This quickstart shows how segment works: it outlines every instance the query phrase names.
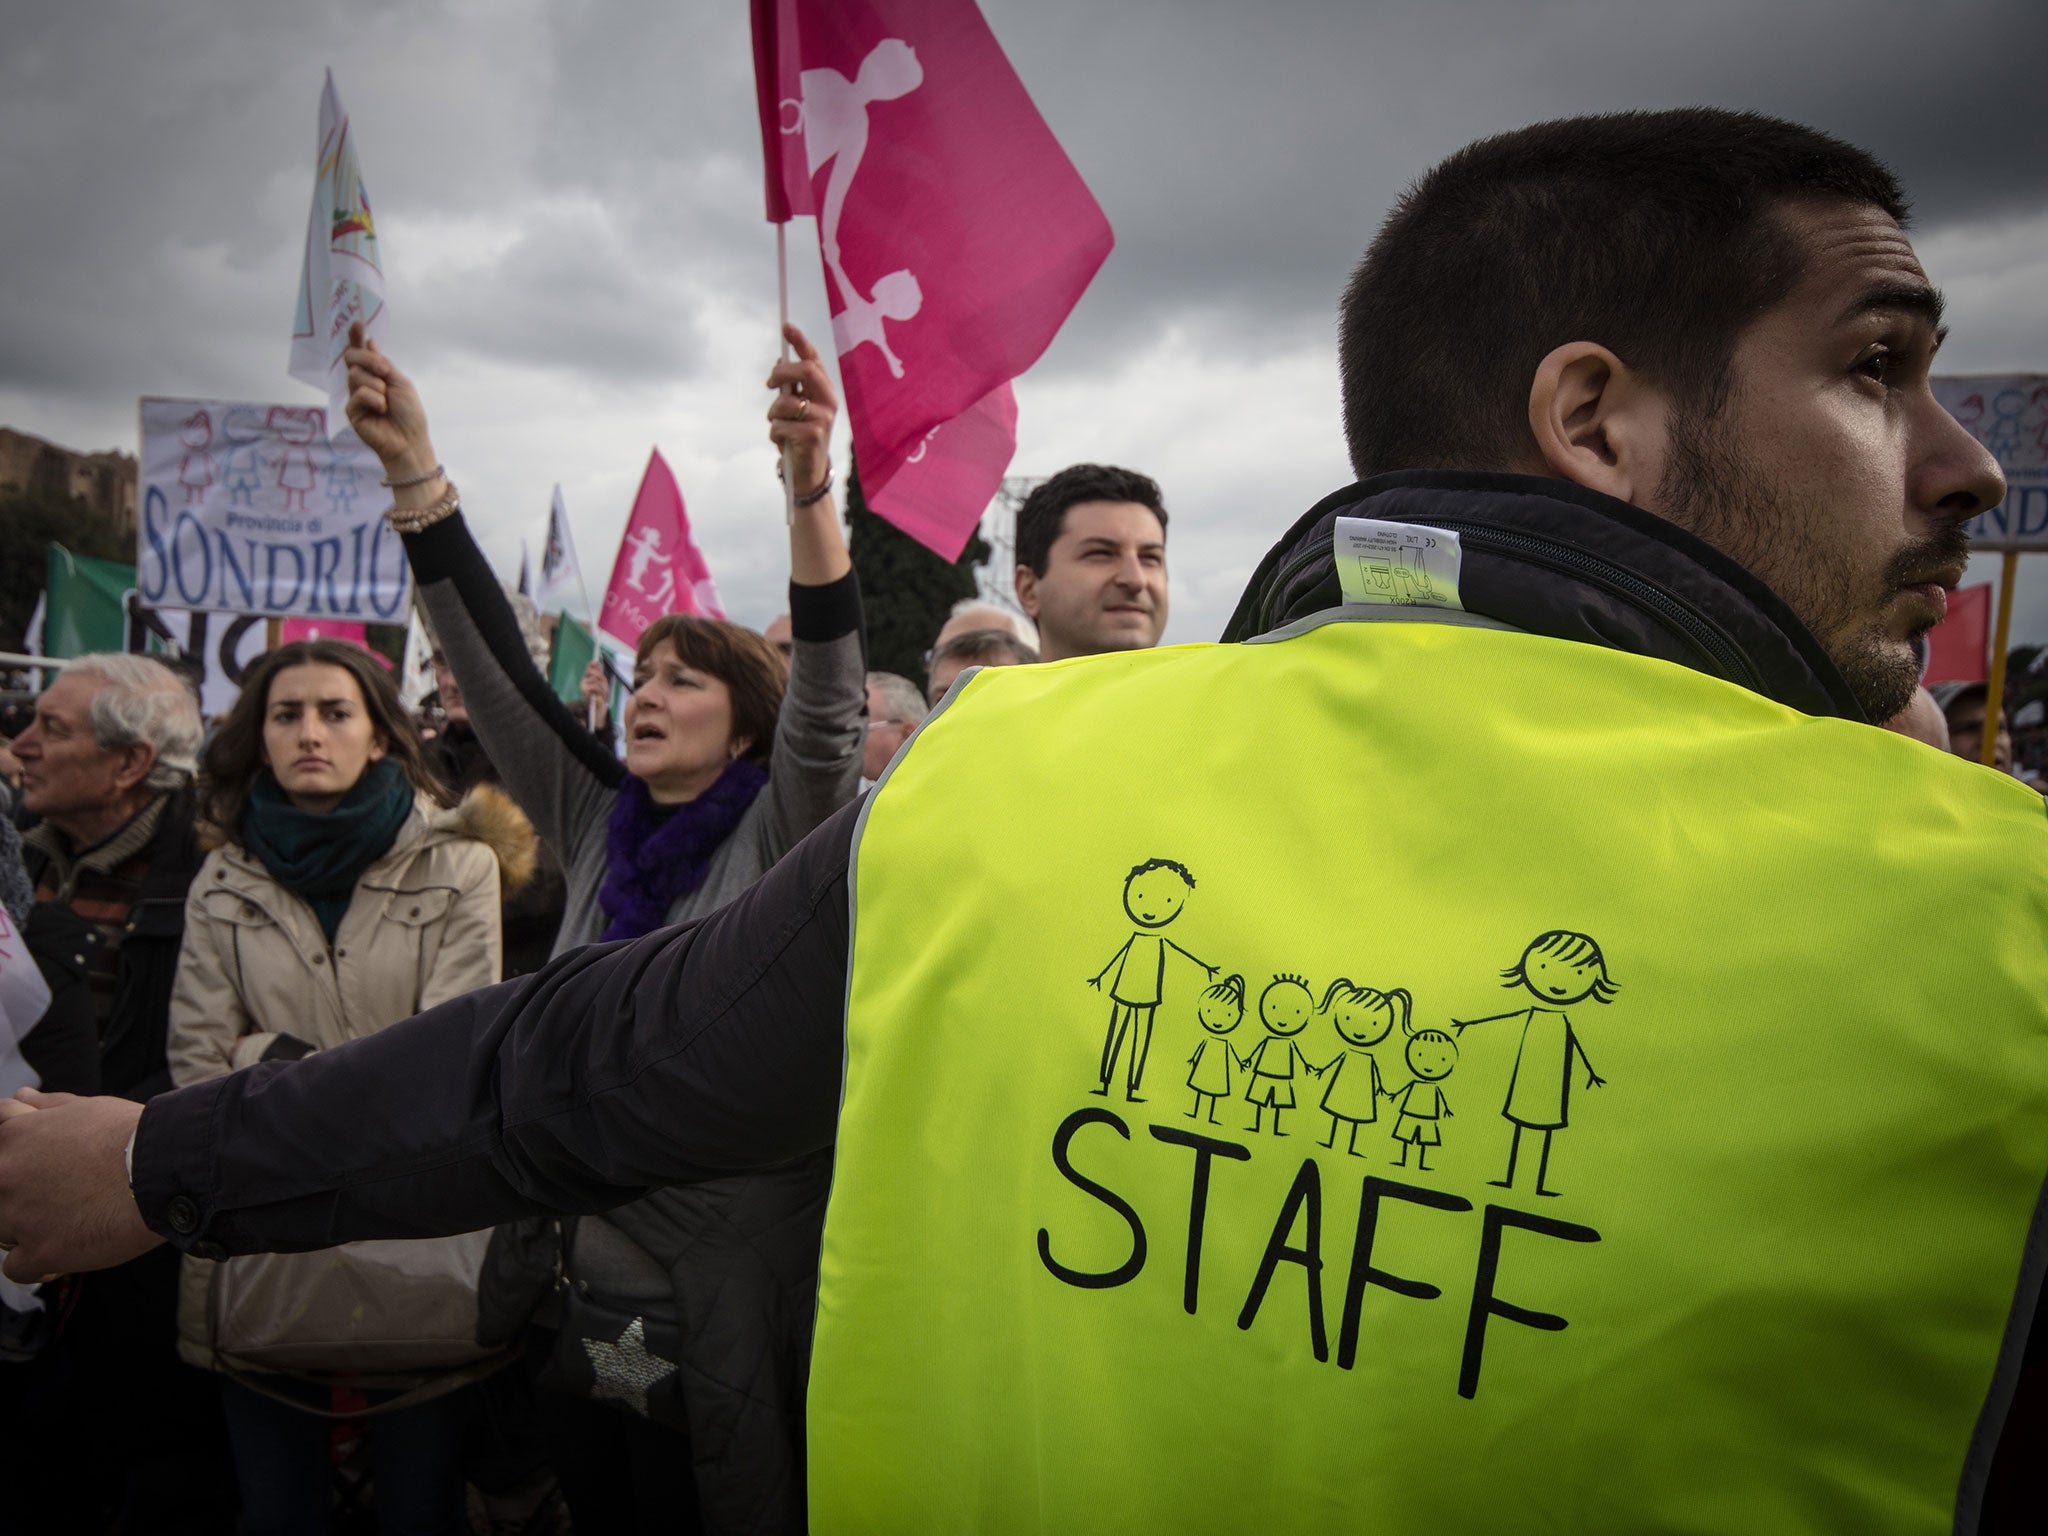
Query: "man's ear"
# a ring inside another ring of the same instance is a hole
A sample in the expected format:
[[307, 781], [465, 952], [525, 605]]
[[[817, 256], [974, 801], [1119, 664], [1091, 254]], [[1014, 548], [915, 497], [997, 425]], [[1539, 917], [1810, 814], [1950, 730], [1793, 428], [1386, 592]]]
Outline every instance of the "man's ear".
[[115, 770], [115, 783], [117, 791], [125, 794], [140, 785], [153, 768], [157, 756], [154, 744], [147, 742], [135, 742], [121, 749], [119, 762]]
[[1598, 343], [1580, 341], [1558, 346], [1541, 360], [1532, 380], [1528, 405], [1529, 426], [1549, 474], [1640, 506], [1662, 480], [1669, 421], [1669, 403], [1666, 394]]
[[1020, 563], [1015, 567], [1014, 589], [1020, 607], [1027, 616], [1036, 621], [1039, 614], [1039, 602], [1036, 591], [1038, 576], [1028, 565]]

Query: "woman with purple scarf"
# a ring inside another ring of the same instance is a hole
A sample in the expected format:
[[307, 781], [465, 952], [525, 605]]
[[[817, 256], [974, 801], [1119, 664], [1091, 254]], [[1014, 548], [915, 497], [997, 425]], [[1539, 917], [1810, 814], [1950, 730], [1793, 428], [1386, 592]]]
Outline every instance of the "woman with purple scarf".
[[[796, 357], [771, 371], [770, 439], [782, 449], [797, 505], [790, 525], [792, 654], [788, 663], [759, 635], [739, 625], [671, 613], [651, 623], [638, 642], [632, 693], [623, 710], [624, 767], [571, 716], [533, 665], [505, 595], [473, 540], [431, 442], [418, 390], [374, 345], [350, 348], [350, 423], [383, 462], [421, 605], [464, 698], [474, 730], [510, 792], [563, 863], [569, 888], [553, 964], [520, 984], [544, 986], [564, 952], [597, 940], [630, 940], [725, 906], [858, 790], [866, 720], [862, 610], [832, 495], [829, 442], [838, 400], [815, 348], [790, 327]], [[601, 1216], [502, 1229], [484, 1276], [484, 1328], [506, 1337], [534, 1322], [527, 1348], [540, 1367], [542, 1431], [579, 1530], [801, 1532], [804, 1528], [803, 1397], [829, 1155], [780, 1170], [662, 1190]]]

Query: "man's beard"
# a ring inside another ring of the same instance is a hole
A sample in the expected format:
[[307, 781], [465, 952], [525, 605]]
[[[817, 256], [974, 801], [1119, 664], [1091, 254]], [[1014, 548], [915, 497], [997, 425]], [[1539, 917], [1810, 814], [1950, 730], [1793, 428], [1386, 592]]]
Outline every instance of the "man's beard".
[[1908, 644], [1880, 631], [1874, 609], [1908, 585], [1931, 579], [1930, 573], [1965, 561], [1969, 541], [1960, 524], [1950, 522], [1929, 538], [1900, 549], [1879, 574], [1877, 592], [1858, 591], [1857, 566], [1837, 540], [1825, 536], [1826, 521], [1819, 509], [1781, 497], [1723, 424], [1688, 416], [1674, 422], [1669, 463], [1657, 493], [1662, 514], [1737, 561], [1777, 593], [1814, 634], [1836, 665], [1869, 721], [1884, 722], [1909, 705], [1919, 679], [1919, 662]]

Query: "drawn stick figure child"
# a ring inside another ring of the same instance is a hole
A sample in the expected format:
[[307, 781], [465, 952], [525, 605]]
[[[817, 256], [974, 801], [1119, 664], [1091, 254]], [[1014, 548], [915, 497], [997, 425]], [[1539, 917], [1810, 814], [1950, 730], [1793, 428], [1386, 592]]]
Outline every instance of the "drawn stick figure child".
[[1348, 1155], [1360, 1156], [1355, 1143], [1359, 1128], [1378, 1119], [1378, 1098], [1390, 1095], [1370, 1048], [1385, 1040], [1397, 1021], [1408, 1032], [1413, 1000], [1405, 988], [1384, 992], [1340, 978], [1327, 990], [1320, 1010], [1329, 1016], [1345, 1048], [1322, 1070], [1326, 1082], [1320, 1105], [1332, 1118], [1329, 1138], [1322, 1144], [1333, 1149], [1339, 1126], [1349, 1123]]
[[1244, 1097], [1255, 1106], [1254, 1124], [1246, 1130], [1259, 1132], [1265, 1107], [1274, 1109], [1273, 1134], [1283, 1136], [1281, 1113], [1297, 1104], [1294, 1086], [1297, 1070], [1312, 1073], [1317, 1070], [1301, 1053], [1293, 1040], [1305, 1028], [1314, 1011], [1314, 998], [1304, 978], [1284, 974], [1276, 976], [1263, 992], [1259, 1004], [1260, 1018], [1270, 1037], [1260, 1042], [1244, 1063], [1251, 1074]]
[[1191, 1070], [1186, 1082], [1195, 1092], [1195, 1107], [1186, 1113], [1188, 1118], [1200, 1118], [1203, 1099], [1208, 1099], [1208, 1122], [1216, 1124], [1215, 1108], [1221, 1097], [1231, 1093], [1233, 1066], [1241, 1070], [1245, 1063], [1224, 1037], [1237, 1028], [1247, 1006], [1243, 977], [1233, 974], [1207, 988], [1197, 1003], [1197, 1018], [1206, 1034], [1188, 1060]]
[[1427, 1172], [1427, 1148], [1442, 1144], [1440, 1122], [1453, 1116], [1448, 1100], [1439, 1083], [1454, 1068], [1458, 1053], [1454, 1039], [1439, 1029], [1427, 1029], [1411, 1032], [1404, 1055], [1413, 1080], [1391, 1097], [1398, 1098], [1398, 1113], [1392, 1137], [1403, 1146], [1396, 1166], [1406, 1168], [1408, 1147], [1413, 1146], [1417, 1151], [1418, 1171]]
[[1158, 932], [1177, 919], [1196, 882], [1186, 867], [1175, 861], [1153, 858], [1139, 865], [1125, 879], [1123, 902], [1126, 914], [1139, 929], [1087, 984], [1100, 991], [1104, 978], [1110, 976], [1112, 1008], [1100, 1062], [1098, 1087], [1090, 1091], [1106, 1097], [1114, 1077], [1117, 1057], [1129, 1039], [1126, 1099], [1134, 1103], [1145, 1102], [1139, 1095], [1156, 1012], [1162, 998], [1167, 951], [1178, 952], [1214, 978], [1219, 972]]
[[1453, 1023], [1459, 1032], [1481, 1024], [1521, 1019], [1522, 1032], [1503, 1116], [1515, 1127], [1506, 1174], [1493, 1185], [1512, 1189], [1523, 1131], [1540, 1131], [1543, 1137], [1535, 1193], [1555, 1197], [1559, 1192], [1545, 1186], [1553, 1134], [1568, 1124], [1573, 1059], [1585, 1068], [1587, 1089], [1604, 1085], [1587, 1056], [1564, 1006], [1590, 1000], [1607, 1005], [1620, 989], [1609, 979], [1603, 954], [1594, 939], [1582, 933], [1552, 929], [1531, 942], [1518, 962], [1502, 973], [1507, 987], [1523, 986], [1536, 1000], [1536, 1005], [1523, 1010]]

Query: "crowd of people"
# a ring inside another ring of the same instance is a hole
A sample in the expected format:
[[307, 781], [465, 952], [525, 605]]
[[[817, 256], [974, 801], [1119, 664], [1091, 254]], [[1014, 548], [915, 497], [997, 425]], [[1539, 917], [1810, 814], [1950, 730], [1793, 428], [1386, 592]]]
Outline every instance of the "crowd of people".
[[[350, 422], [379, 457], [435, 659], [432, 730], [359, 647], [303, 641], [266, 654], [209, 728], [184, 681], [142, 656], [70, 661], [11, 743], [20, 792], [0, 823], [0, 896], [49, 985], [44, 1016], [21, 1039], [30, 1088], [0, 1114], [0, 1440], [34, 1474], [9, 1477], [8, 1518], [36, 1531], [314, 1532], [367, 1507], [383, 1532], [1075, 1528], [1058, 1510], [1082, 1423], [1187, 1427], [1179, 1379], [1096, 1380], [1104, 1339], [974, 1314], [1032, 1281], [1100, 1296], [1134, 1276], [1147, 1252], [1139, 1216], [1066, 1159], [1088, 1125], [1138, 1146], [1147, 1052], [1170, 1002], [1204, 1028], [1188, 1072], [1202, 1136], [1166, 1111], [1149, 1138], [1197, 1152], [1184, 1312], [1194, 1314], [1211, 1161], [1253, 1154], [1212, 1131], [1217, 1103], [1254, 1079], [1259, 1157], [1298, 1102], [1291, 1064], [1320, 1074], [1351, 1051], [1340, 1163], [1394, 1093], [1369, 1054], [1399, 1018], [1412, 1077], [1377, 1197], [1470, 1211], [1441, 1175], [1464, 1029], [1521, 1014], [1410, 1025], [1427, 986], [1315, 985], [1278, 962], [1254, 1006], [1241, 953], [1327, 924], [1310, 874], [1272, 883], [1234, 929], [1227, 966], [1178, 927], [1182, 906], [1228, 903], [1221, 864], [1256, 862], [1260, 828], [1328, 832], [1328, 881], [1362, 861], [1404, 902], [1474, 833], [1534, 858], [1664, 809], [1665, 833], [1625, 849], [1682, 885], [1726, 854], [1648, 767], [1614, 791], [1615, 764], [1686, 762], [1792, 800], [1802, 785], [1740, 743], [1793, 739], [1839, 774], [1851, 828], [1869, 783], [1941, 798], [1944, 827], [2013, 816], [1998, 787], [1873, 724], [1974, 759], [1989, 713], [1985, 688], [1915, 689], [1928, 594], [1960, 578], [1961, 523], [2000, 498], [1991, 460], [1926, 388], [1939, 304], [1900, 232], [1904, 202], [1862, 152], [1793, 125], [1711, 111], [1570, 120], [1454, 156], [1409, 194], [1367, 254], [1344, 301], [1346, 425], [1360, 481], [1311, 510], [1253, 574], [1227, 640], [1141, 668], [998, 669], [1150, 650], [1168, 619], [1167, 507], [1151, 477], [1083, 463], [1051, 476], [1017, 518], [1015, 606], [961, 603], [932, 637], [923, 681], [866, 668], [861, 598], [832, 494], [830, 373], [801, 331], [772, 373], [769, 432], [792, 490], [788, 611], [762, 629], [671, 613], [641, 635], [618, 722], [598, 676], [580, 718], [552, 692], [438, 455], [419, 388], [373, 343], [349, 351]], [[1091, 986], [1076, 1040], [1111, 1027], [1071, 1106], [1036, 1057], [1041, 936], [1075, 909], [1063, 823], [1142, 822], [1116, 920], [1131, 937]], [[1044, 1103], [1068, 1111], [1051, 1164], [1136, 1235], [1128, 1272], [1071, 1269], [993, 1145]], [[1953, 1476], [1996, 1515], [2018, 1453], [2036, 1273], [1963, 1279], [1989, 1343], [1989, 1440]], [[1340, 519], [1456, 532], [1456, 602], [1361, 601], [1343, 567]], [[1528, 1009], [1517, 1072], [1545, 1010], [1608, 1003], [1655, 968], [1555, 929], [1508, 972]], [[1091, 1529], [1145, 1528], [1129, 1488], [1186, 1478], [1248, 1447], [1242, 1438], [1179, 1446], [1149, 1433]], [[1321, 1283], [1311, 1157], [1295, 1180], [1237, 1331], [1251, 1328], [1278, 1264]], [[1566, 1120], [1575, 1050], [1559, 1022], [1554, 1105], [1510, 1089], [1515, 1149], [1540, 1144], [1537, 1195]], [[1399, 999], [1320, 1069], [1289, 1042], [1346, 998]], [[986, 828], [932, 785], [977, 764], [1006, 777]], [[1359, 1296], [1433, 1287], [1375, 1271], [1362, 1225], [1346, 1337], [1355, 1357]], [[1318, 1367], [1279, 1350], [1232, 1380], [1278, 1405], [1293, 1372]], [[1028, 1444], [976, 1444], [993, 1415], [976, 1393], [1027, 1404]], [[1841, 861], [1855, 838], [1780, 832], [1774, 857]], [[1992, 991], [1973, 1023], [2023, 1031], [2043, 1022]], [[1072, 739], [1024, 744], [1032, 710], [1057, 711]], [[1369, 927], [1373, 886], [1343, 883], [1345, 923]], [[1429, 821], [1428, 802], [1491, 806], [1486, 823]], [[1769, 1155], [1824, 1167], [1827, 1148], [1789, 1137]], [[1527, 1229], [1597, 1243], [1591, 1226], [1515, 1216]], [[1983, 968], [2002, 977], [2007, 929], [1987, 930]], [[1463, 743], [1457, 761], [1426, 757], [1435, 730]]]
[[[790, 608], [764, 629], [672, 613], [643, 633], [619, 731], [605, 716], [608, 683], [593, 661], [580, 717], [547, 690], [529, 615], [491, 573], [440, 471], [416, 389], [378, 351], [361, 348], [358, 430], [384, 460], [398, 510], [442, 508], [406, 533], [437, 686], [410, 711], [372, 654], [348, 641], [297, 641], [262, 656], [229, 714], [205, 725], [183, 677], [146, 655], [85, 655], [65, 663], [15, 741], [24, 839], [0, 871], [53, 997], [20, 1046], [42, 1091], [135, 1097], [335, 1047], [592, 942], [635, 938], [723, 907], [827, 817], [872, 786], [961, 670], [1155, 644], [1165, 621], [1164, 507], [1154, 482], [1130, 471], [1082, 464], [1053, 477], [1020, 513], [1019, 606], [956, 604], [927, 653], [928, 685], [864, 667], [860, 600], [832, 497], [803, 497], [790, 528]], [[396, 1261], [363, 1244], [292, 1262], [146, 1256], [119, 1268], [11, 1296], [25, 1343], [0, 1385], [10, 1441], [75, 1470], [34, 1503], [40, 1530], [315, 1531], [349, 1495], [333, 1471], [335, 1422], [361, 1425], [348, 1442], [383, 1531], [460, 1531], [472, 1512], [510, 1528], [636, 1531], [794, 1529], [801, 1525], [803, 1388], [829, 1153], [787, 1167], [663, 1188], [597, 1216], [540, 1218], [420, 1244]], [[798, 361], [777, 365], [771, 431], [801, 485], [826, 485], [836, 398], [813, 348], [793, 329]], [[666, 1379], [625, 1397], [589, 1346], [617, 1343], [629, 1320]], [[115, 1359], [141, 1388], [128, 1435], [105, 1441], [83, 1427], [104, 1413]], [[380, 1342], [350, 1340], [334, 1313], [383, 1287], [392, 1297]], [[450, 1314], [472, 1322], [473, 1350], [444, 1338]]]

